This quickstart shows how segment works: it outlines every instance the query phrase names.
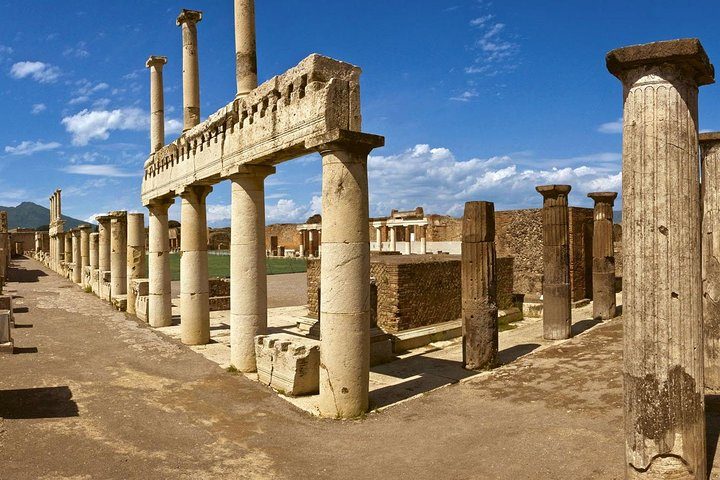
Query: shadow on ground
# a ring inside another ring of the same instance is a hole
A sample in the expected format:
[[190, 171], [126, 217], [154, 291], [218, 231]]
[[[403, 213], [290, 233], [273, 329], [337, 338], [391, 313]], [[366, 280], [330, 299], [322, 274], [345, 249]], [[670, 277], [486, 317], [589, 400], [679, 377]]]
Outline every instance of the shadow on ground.
[[33, 283], [39, 281], [39, 277], [44, 277], [48, 275], [41, 270], [34, 269], [16, 268], [18, 267], [11, 266], [8, 270], [8, 277], [10, 281], [22, 283]]
[[578, 335], [591, 328], [603, 322], [601, 319], [594, 319], [590, 318], [590, 319], [581, 320], [574, 323], [571, 328], [571, 335], [574, 336]]
[[72, 399], [72, 392], [68, 386], [59, 386], [57, 387], [45, 387], [10, 390], [0, 390], [0, 417], [7, 419], [26, 419], [75, 417], [79, 415], [77, 404]]

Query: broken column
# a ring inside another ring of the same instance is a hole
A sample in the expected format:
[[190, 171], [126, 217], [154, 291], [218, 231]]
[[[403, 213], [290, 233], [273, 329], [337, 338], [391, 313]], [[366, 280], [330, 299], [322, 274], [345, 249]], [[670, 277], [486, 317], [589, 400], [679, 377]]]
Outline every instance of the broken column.
[[698, 39], [683, 39], [631, 46], [611, 51], [606, 57], [607, 69], [622, 81], [624, 105], [623, 154], [623, 292], [626, 479], [706, 479], [703, 361], [701, 243], [698, 150], [698, 86], [714, 83], [714, 70]]
[[701, 155], [702, 183], [702, 257], [703, 303], [704, 357], [704, 373], [705, 387], [714, 390], [720, 390], [720, 167], [720, 132], [699, 134], [699, 143]]
[[615, 264], [613, 234], [613, 211], [614, 201], [617, 196], [617, 192], [592, 192], [587, 195], [594, 200], [593, 253], [592, 279], [593, 299], [593, 318], [607, 320], [615, 317], [616, 310], [615, 289]]
[[200, 123], [200, 100], [199, 75], [197, 45], [197, 23], [202, 20], [202, 12], [198, 11], [183, 9], [177, 18], [176, 24], [182, 28], [183, 57], [183, 100], [184, 126], [183, 131], [187, 131]]
[[135, 307], [136, 296], [134, 291], [131, 287], [133, 279], [142, 278], [145, 276], [145, 239], [144, 214], [140, 213], [129, 213], [127, 216], [127, 250], [126, 271], [127, 283], [126, 287], [127, 295], [127, 304], [126, 311], [130, 314], [136, 314]]
[[568, 200], [567, 196], [571, 189], [570, 185], [544, 185], [535, 188], [543, 197], [543, 247], [544, 267], [543, 294], [543, 337], [549, 340], [566, 339], [571, 337], [571, 308], [570, 285], [569, 252], [569, 227]]
[[82, 284], [82, 271], [81, 260], [82, 262], [81, 254], [81, 232], [79, 228], [71, 230], [72, 238], [71, 242], [72, 246], [72, 257], [73, 261], [71, 278], [74, 283], [78, 284]]
[[465, 203], [462, 231], [461, 259], [463, 367], [469, 369], [491, 369], [497, 364], [498, 346], [498, 312], [496, 296], [495, 253], [495, 226], [494, 203], [477, 201]]
[[[359, 416], [368, 409], [370, 344], [370, 267], [368, 215], [367, 156], [372, 149], [384, 143], [382, 137], [354, 132], [334, 131], [318, 139], [315, 144], [322, 157], [323, 257], [321, 264], [320, 333], [321, 338], [320, 385], [319, 409], [321, 416], [347, 418]], [[306, 145], [310, 148], [314, 142], [307, 141]]]
[[110, 269], [111, 273], [110, 280], [111, 298], [114, 299], [126, 295], [127, 291], [127, 211], [116, 211], [107, 213], [110, 218]]
[[256, 46], [255, 23], [255, 0], [235, 0], [234, 4], [235, 24], [236, 69], [237, 97], [245, 96], [257, 86], [257, 67]]
[[149, 213], [149, 244], [148, 267], [149, 286], [148, 311], [148, 323], [154, 327], [162, 327], [171, 325], [172, 310], [171, 299], [171, 281], [169, 255], [168, 209], [175, 200], [171, 198], [163, 198], [152, 202], [147, 206]]
[[164, 104], [163, 81], [163, 67], [167, 62], [167, 57], [159, 56], [150, 56], [146, 63], [146, 68], [150, 68], [150, 105], [151, 115], [150, 122], [151, 152], [155, 152], [164, 146]]
[[206, 197], [212, 191], [212, 187], [203, 185], [192, 185], [185, 188], [181, 194], [181, 222], [182, 226], [181, 245], [180, 305], [181, 315], [181, 341], [187, 345], [197, 345], [206, 344], [210, 341], [209, 304], [209, 290], [207, 244]]
[[267, 285], [266, 281], [264, 183], [265, 177], [275, 172], [275, 167], [255, 166], [240, 167], [230, 178], [232, 182], [231, 264], [230, 295], [230, 363], [242, 372], [256, 372], [255, 336], [265, 334], [267, 326]]

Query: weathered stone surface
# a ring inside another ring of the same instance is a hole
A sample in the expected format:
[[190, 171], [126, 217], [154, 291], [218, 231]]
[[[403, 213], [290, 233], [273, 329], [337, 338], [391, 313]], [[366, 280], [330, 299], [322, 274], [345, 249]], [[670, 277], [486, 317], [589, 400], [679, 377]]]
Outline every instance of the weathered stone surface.
[[127, 215], [127, 255], [126, 259], [127, 297], [127, 310], [129, 314], [135, 314], [135, 294], [132, 288], [132, 282], [134, 279], [144, 277], [145, 273], [146, 256], [145, 243], [144, 214], [140, 213], [131, 213]]
[[256, 336], [255, 343], [255, 356], [257, 360], [258, 381], [271, 387], [286, 395], [297, 396], [317, 393], [319, 388], [320, 342], [308, 339], [283, 335]]
[[615, 286], [615, 262], [613, 232], [613, 211], [614, 201], [617, 196], [617, 192], [592, 192], [587, 195], [594, 200], [593, 261], [593, 318], [607, 320], [614, 317], [616, 313]]
[[148, 274], [149, 278], [148, 309], [148, 323], [154, 327], [171, 326], [172, 309], [171, 300], [171, 281], [169, 255], [168, 209], [173, 202], [173, 199], [163, 198], [152, 202], [148, 207], [149, 217]]
[[136, 316], [141, 320], [148, 322], [148, 309], [149, 287], [149, 283], [148, 279], [140, 278], [133, 278], [130, 283], [130, 290], [134, 299], [134, 311]]
[[663, 478], [706, 479], [706, 445], [703, 380], [701, 239], [697, 109], [698, 85], [713, 82], [713, 69], [698, 41], [693, 39], [629, 47], [610, 52], [607, 57], [608, 69], [622, 81], [624, 93], [623, 170], [623, 238], [624, 272], [623, 285], [626, 478], [658, 479]]
[[11, 310], [0, 310], [0, 353], [13, 353], [13, 340], [11, 335], [11, 331], [10, 318]]

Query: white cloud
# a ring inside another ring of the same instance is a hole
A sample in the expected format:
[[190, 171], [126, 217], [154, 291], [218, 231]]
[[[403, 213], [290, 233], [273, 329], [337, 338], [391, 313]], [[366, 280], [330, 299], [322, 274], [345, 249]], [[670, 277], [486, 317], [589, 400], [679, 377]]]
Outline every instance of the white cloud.
[[478, 97], [478, 92], [474, 89], [470, 89], [472, 90], [467, 90], [462, 93], [459, 95], [450, 98], [450, 100], [457, 101], [465, 102], [469, 102], [472, 98]]
[[487, 14], [487, 15], [482, 16], [474, 19], [470, 21], [470, 25], [472, 26], [476, 26], [481, 27], [483, 26], [495, 16], [491, 14]]
[[623, 127], [623, 120], [624, 119], [620, 118], [613, 122], [609, 122], [601, 124], [596, 130], [601, 133], [611, 134], [615, 134], [622, 133]]
[[75, 164], [63, 168], [64, 172], [72, 174], [97, 176], [116, 177], [127, 177], [142, 176], [138, 173], [126, 172], [121, 170], [116, 166], [107, 164], [103, 165], [89, 164]]
[[3, 60], [12, 55], [13, 51], [11, 47], [0, 44], [0, 60]]
[[41, 83], [53, 83], [60, 77], [60, 69], [53, 65], [41, 62], [34, 62], [26, 61], [13, 64], [10, 71], [10, 77], [17, 79], [22, 79], [30, 76], [32, 79]]
[[[274, 203], [266, 203], [265, 208], [265, 214], [266, 224], [281, 223], [298, 223], [306, 221], [311, 215], [321, 212], [321, 196], [313, 196], [309, 203], [305, 204], [298, 204], [295, 200], [286, 198], [280, 198]], [[229, 225], [231, 220], [231, 205], [219, 204], [208, 204], [206, 207], [207, 220], [209, 224], [220, 224]], [[278, 198], [278, 195], [266, 195], [266, 200], [274, 199]]]
[[479, 35], [475, 41], [473, 49], [477, 53], [472, 64], [464, 69], [467, 74], [493, 76], [503, 72], [514, 70], [518, 64], [517, 56], [521, 46], [513, 39], [514, 35], [508, 34], [505, 23], [491, 21], [496, 17], [492, 14], [487, 14], [471, 20], [470, 25], [476, 29]]
[[76, 47], [67, 48], [62, 54], [67, 57], [85, 58], [91, 55], [87, 49], [87, 43], [82, 41], [77, 43]]
[[31, 109], [31, 113], [35, 115], [39, 114], [47, 109], [47, 107], [44, 103], [40, 103], [38, 104], [33, 104]]
[[[587, 192], [603, 190], [620, 190], [621, 182], [619, 154], [605, 153], [565, 159], [549, 160], [523, 158], [521, 162], [506, 155], [486, 159], [474, 158], [459, 161], [448, 148], [433, 148], [428, 145], [420, 144], [399, 154], [383, 156], [370, 156], [368, 164], [371, 216], [388, 215], [392, 208], [411, 209], [422, 205], [427, 212], [460, 215], [465, 202], [473, 200], [495, 201], [497, 210], [537, 207], [541, 206], [541, 199], [534, 186], [545, 184], [566, 183], [573, 187], [570, 199], [572, 205], [587, 205], [591, 203], [586, 197]], [[523, 167], [520, 163], [534, 167]]]
[[148, 114], [139, 108], [132, 107], [130, 108], [116, 109], [111, 111], [105, 110], [92, 110], [85, 109], [75, 115], [63, 118], [61, 123], [65, 126], [66, 131], [72, 134], [72, 145], [85, 146], [93, 139], [107, 140], [111, 130], [142, 130], [148, 128], [149, 121]]
[[39, 141], [36, 142], [32, 141], [24, 141], [15, 146], [5, 146], [4, 151], [11, 155], [31, 155], [35, 153], [52, 150], [59, 148], [62, 144], [55, 142], [44, 143]]
[[164, 124], [165, 128], [165, 134], [178, 134], [182, 132], [184, 125], [182, 120], [174, 119], [166, 119]]

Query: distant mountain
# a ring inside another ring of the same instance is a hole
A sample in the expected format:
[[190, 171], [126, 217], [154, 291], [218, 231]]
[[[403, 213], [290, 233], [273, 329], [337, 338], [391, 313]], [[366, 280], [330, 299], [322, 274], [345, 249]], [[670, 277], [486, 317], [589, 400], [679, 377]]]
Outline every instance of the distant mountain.
[[[0, 210], [7, 211], [8, 217], [8, 229], [21, 228], [36, 228], [49, 225], [50, 219], [50, 213], [49, 208], [38, 205], [32, 202], [23, 202], [15, 207], [10, 207], [0, 206]], [[66, 222], [64, 226], [65, 230], [74, 228], [86, 222], [63, 215], [62, 218]]]

